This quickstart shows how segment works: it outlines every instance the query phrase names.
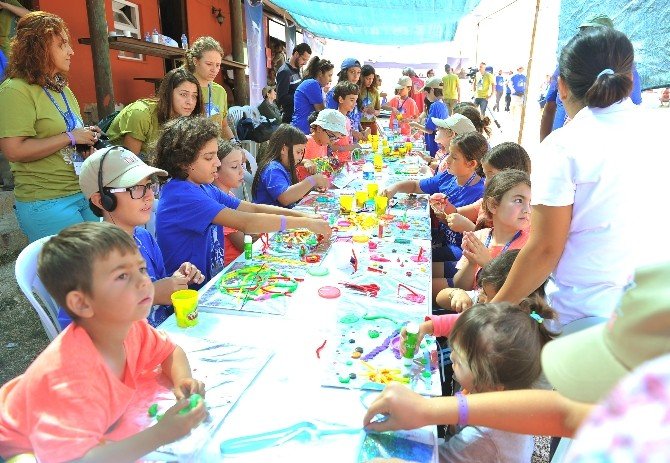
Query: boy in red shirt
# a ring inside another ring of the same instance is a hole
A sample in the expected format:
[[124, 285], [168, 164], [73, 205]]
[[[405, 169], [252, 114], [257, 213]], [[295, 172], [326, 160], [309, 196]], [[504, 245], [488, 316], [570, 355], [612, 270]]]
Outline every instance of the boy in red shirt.
[[[163, 445], [185, 436], [205, 418], [206, 410], [202, 402], [185, 414], [177, 414], [190, 402], [186, 399], [195, 393], [204, 394], [204, 384], [191, 377], [190, 367], [184, 351], [147, 323], [146, 318], [153, 303], [154, 287], [146, 271], [146, 265], [132, 237], [120, 228], [108, 223], [85, 222], [67, 228], [45, 243], [39, 258], [38, 273], [43, 284], [59, 305], [65, 308], [73, 321], [38, 357], [22, 375], [10, 381], [0, 389], [0, 456], [5, 459], [21, 454], [34, 454], [38, 460], [55, 463], [73, 460], [131, 462]], [[173, 384], [178, 403], [167, 411], [160, 422], [141, 431], [122, 417], [131, 403], [144, 373], [159, 367]]]

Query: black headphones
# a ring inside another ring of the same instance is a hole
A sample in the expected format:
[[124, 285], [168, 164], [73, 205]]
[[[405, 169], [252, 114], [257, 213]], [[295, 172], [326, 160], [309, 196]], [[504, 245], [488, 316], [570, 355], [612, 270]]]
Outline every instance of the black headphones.
[[117, 205], [117, 199], [114, 194], [107, 192], [103, 184], [103, 164], [106, 157], [111, 151], [123, 149], [119, 146], [112, 146], [103, 154], [100, 160], [98, 176], [98, 186], [100, 195], [101, 203], [102, 208], [106, 211], [110, 212], [114, 211]]

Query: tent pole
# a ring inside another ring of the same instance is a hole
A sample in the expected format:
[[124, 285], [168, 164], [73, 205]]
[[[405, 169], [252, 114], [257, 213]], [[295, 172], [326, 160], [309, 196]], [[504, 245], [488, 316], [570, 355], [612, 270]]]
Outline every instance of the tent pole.
[[532, 63], [533, 59], [535, 39], [536, 35], [539, 14], [540, 8], [541, 0], [537, 0], [536, 5], [536, 9], [533, 28], [531, 40], [530, 53], [528, 61], [527, 70], [527, 75], [526, 90], [524, 93], [518, 138], [518, 144], [521, 144], [524, 124], [525, 118], [528, 90], [530, 87], [530, 80]]

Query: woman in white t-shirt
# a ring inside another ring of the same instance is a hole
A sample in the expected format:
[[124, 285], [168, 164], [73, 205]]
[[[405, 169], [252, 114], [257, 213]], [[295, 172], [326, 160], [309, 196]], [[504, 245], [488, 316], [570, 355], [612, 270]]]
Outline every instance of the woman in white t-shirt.
[[505, 284], [493, 301], [518, 301], [529, 294], [549, 277], [546, 290], [550, 305], [559, 313], [562, 325], [589, 316], [608, 317], [617, 304], [624, 288], [631, 280], [636, 260], [636, 237], [640, 231], [639, 206], [661, 198], [650, 196], [649, 189], [660, 182], [652, 176], [652, 160], [640, 154], [639, 136], [648, 140], [659, 133], [649, 126], [654, 121], [628, 99], [632, 85], [633, 46], [624, 34], [613, 29], [601, 27], [581, 32], [566, 45], [560, 56], [558, 89], [571, 122], [546, 138], [532, 158], [532, 235], [517, 258]]

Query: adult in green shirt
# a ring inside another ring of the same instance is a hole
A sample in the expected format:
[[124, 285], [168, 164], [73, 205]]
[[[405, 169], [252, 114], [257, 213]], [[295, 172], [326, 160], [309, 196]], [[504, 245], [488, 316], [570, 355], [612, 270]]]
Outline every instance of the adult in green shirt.
[[490, 73], [486, 71], [486, 63], [482, 62], [479, 67], [479, 71], [476, 75], [473, 84], [473, 90], [475, 93], [475, 104], [479, 107], [482, 117], [485, 117], [486, 108], [488, 104], [488, 100], [491, 96], [494, 88], [494, 76]]
[[[30, 11], [22, 6], [17, 0], [8, 0], [6, 1], [0, 1], [0, 54], [4, 55], [0, 60], [4, 60], [8, 58], [10, 54], [11, 40], [15, 35], [16, 31], [16, 26], [19, 19], [29, 13]], [[3, 190], [12, 190], [14, 187], [14, 182], [8, 161], [4, 155], [0, 151], [0, 180], [2, 180]], [[0, 63], [0, 83], [4, 77], [4, 66]]]
[[227, 118], [228, 111], [227, 94], [224, 88], [214, 81], [220, 71], [222, 61], [224, 54], [221, 45], [212, 37], [204, 36], [198, 38], [191, 46], [187, 52], [185, 66], [196, 78], [202, 88], [203, 98], [205, 110], [204, 115], [213, 119], [221, 126], [221, 137], [226, 140], [236, 140], [233, 132], [229, 126]]
[[[60, 17], [43, 11], [28, 13], [19, 21], [5, 78], [0, 87], [0, 148], [10, 162], [15, 179], [16, 214], [20, 226], [31, 242], [56, 233], [70, 225], [88, 220], [99, 220], [92, 213], [79, 187], [78, 171], [91, 146], [97, 142], [99, 131], [98, 127], [84, 127], [77, 100], [67, 85], [67, 77], [73, 52], [70, 44], [67, 26]], [[81, 145], [78, 152], [74, 146]]]
[[22, 6], [18, 0], [6, 0], [4, 1], [0, 1], [0, 50], [9, 58], [11, 47], [11, 41], [15, 35], [17, 26], [19, 19], [29, 13], [30, 11]]
[[155, 150], [155, 144], [159, 136], [161, 127], [169, 120], [182, 116], [198, 116], [203, 114], [202, 95], [199, 83], [190, 72], [182, 68], [177, 68], [167, 73], [161, 82], [156, 98], [138, 100], [124, 107], [114, 119], [107, 131], [111, 143], [121, 145], [151, 163]]
[[443, 87], [442, 89], [443, 93], [443, 100], [447, 106], [450, 116], [454, 114], [454, 108], [456, 104], [460, 102], [460, 82], [458, 77], [453, 71], [450, 65], [446, 63], [445, 68], [446, 75], [442, 77]]

